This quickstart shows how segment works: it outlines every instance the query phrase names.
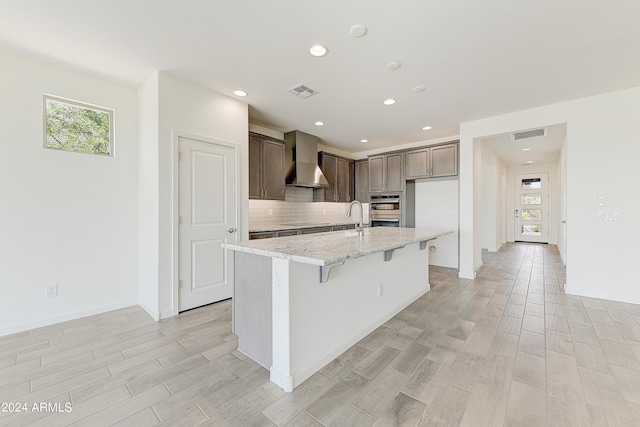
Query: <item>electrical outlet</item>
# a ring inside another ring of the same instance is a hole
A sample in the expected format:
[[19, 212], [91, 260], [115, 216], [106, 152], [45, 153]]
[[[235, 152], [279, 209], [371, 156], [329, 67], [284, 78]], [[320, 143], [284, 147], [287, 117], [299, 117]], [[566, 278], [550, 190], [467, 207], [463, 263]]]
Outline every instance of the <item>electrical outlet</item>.
[[52, 297], [56, 297], [58, 294], [57, 284], [50, 284], [45, 286], [45, 297], [49, 298]]
[[381, 297], [383, 294], [383, 282], [379, 282], [381, 283], [378, 283], [377, 288], [378, 297]]
[[270, 207], [268, 210], [268, 215], [271, 215], [269, 216], [273, 215], [273, 211]]

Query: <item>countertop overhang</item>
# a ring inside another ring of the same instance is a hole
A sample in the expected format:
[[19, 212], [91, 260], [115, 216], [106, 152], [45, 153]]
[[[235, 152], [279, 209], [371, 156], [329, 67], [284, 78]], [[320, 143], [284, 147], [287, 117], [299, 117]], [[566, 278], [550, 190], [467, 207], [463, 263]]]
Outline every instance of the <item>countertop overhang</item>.
[[454, 229], [426, 228], [409, 228], [376, 227], [365, 229], [365, 233], [360, 237], [354, 230], [342, 231], [245, 241], [234, 243], [221, 243], [223, 248], [308, 264], [320, 266], [329, 266], [342, 263], [349, 259], [357, 258], [380, 252], [385, 252], [385, 258], [389, 252], [413, 243], [429, 241], [448, 234], [455, 233]]

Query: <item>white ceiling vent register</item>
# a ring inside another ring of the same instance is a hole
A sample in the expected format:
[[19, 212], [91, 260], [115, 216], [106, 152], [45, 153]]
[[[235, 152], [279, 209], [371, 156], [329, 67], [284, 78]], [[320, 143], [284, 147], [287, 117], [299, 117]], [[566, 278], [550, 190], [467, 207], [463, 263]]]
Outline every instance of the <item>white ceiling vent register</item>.
[[318, 93], [318, 92], [308, 87], [303, 84], [300, 84], [287, 90], [287, 92], [288, 92], [300, 98], [301, 98], [305, 99]]
[[539, 128], [541, 129], [536, 129], [518, 132], [511, 133], [510, 137], [514, 141], [535, 137], [541, 137], [547, 135], [547, 128]]

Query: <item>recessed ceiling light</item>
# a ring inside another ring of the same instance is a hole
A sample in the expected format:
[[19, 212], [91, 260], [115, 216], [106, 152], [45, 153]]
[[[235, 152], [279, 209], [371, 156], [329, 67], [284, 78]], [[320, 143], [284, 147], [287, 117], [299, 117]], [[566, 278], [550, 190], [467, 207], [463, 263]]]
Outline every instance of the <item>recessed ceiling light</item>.
[[353, 25], [350, 29], [350, 34], [355, 37], [360, 37], [364, 36], [367, 32], [367, 28], [365, 25], [359, 24], [355, 24], [357, 25]]
[[368, 142], [368, 139], [363, 139], [359, 142], [366, 143]]
[[314, 124], [317, 126], [323, 126], [325, 123], [321, 121], [316, 121]]
[[309, 50], [309, 51], [312, 56], [319, 57], [325, 56], [328, 52], [328, 50], [325, 46], [319, 45], [313, 45]]
[[385, 105], [392, 105], [396, 103], [396, 100], [389, 98], [388, 100], [387, 98], [384, 102]]
[[425, 130], [430, 130], [433, 128], [430, 126], [426, 126], [421, 129]]
[[421, 85], [420, 85], [413, 87], [413, 91], [417, 93], [422, 92], [425, 90], [425, 86]]
[[235, 90], [233, 93], [237, 96], [243, 97], [247, 96], [247, 92], [246, 92], [242, 90]]
[[530, 148], [523, 148], [522, 151], [529, 151], [532, 149]]
[[390, 70], [396, 70], [400, 68], [401, 67], [401, 63], [398, 61], [393, 61], [387, 64], [387, 68]]

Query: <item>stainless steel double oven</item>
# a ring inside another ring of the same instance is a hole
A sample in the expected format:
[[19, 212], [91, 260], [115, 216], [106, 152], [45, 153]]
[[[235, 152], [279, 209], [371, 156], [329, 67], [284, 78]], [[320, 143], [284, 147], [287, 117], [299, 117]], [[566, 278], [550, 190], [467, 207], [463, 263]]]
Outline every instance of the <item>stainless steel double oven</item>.
[[370, 195], [370, 223], [372, 227], [384, 226], [389, 227], [401, 227], [402, 211], [401, 194], [385, 194], [383, 195]]

